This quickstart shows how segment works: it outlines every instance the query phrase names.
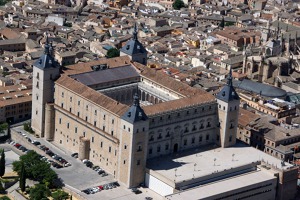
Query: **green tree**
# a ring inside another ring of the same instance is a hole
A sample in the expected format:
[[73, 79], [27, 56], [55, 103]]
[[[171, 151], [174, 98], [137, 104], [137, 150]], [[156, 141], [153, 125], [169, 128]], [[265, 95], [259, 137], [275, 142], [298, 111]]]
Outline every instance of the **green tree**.
[[35, 180], [45, 184], [51, 188], [54, 187], [54, 182], [57, 178], [57, 174], [50, 168], [50, 164], [44, 161], [40, 160], [40, 158], [38, 154], [34, 151], [28, 151], [28, 153], [24, 155], [20, 156], [20, 160], [18, 161], [13, 162], [13, 170], [17, 172], [20, 177], [21, 174], [22, 162], [24, 163], [26, 176], [27, 178]]
[[10, 198], [6, 196], [2, 196], [4, 197], [0, 197], [0, 200], [10, 200]]
[[19, 187], [20, 187], [22, 192], [24, 192], [26, 187], [26, 173], [24, 163], [22, 163], [21, 167], [21, 171], [19, 183]]
[[183, 1], [181, 0], [175, 0], [173, 4], [174, 5], [172, 5], [175, 10], [179, 10], [184, 7], [185, 7], [185, 5]]
[[108, 58], [119, 57], [120, 55], [120, 51], [119, 50], [115, 48], [112, 48], [107, 51], [107, 56]]
[[43, 184], [39, 184], [35, 185], [32, 189], [31, 187], [30, 194], [30, 200], [44, 200], [49, 199], [46, 197], [50, 196], [51, 193], [48, 187], [47, 187]]
[[54, 200], [65, 200], [69, 198], [69, 194], [62, 190], [58, 190], [54, 192], [53, 191], [52, 195], [51, 195]]
[[8, 129], [8, 124], [7, 123], [3, 123], [1, 124], [0, 125], [0, 134], [4, 134], [6, 130], [7, 132]]
[[4, 150], [3, 148], [1, 152], [0, 165], [0, 177], [2, 177], [5, 173], [5, 155]]

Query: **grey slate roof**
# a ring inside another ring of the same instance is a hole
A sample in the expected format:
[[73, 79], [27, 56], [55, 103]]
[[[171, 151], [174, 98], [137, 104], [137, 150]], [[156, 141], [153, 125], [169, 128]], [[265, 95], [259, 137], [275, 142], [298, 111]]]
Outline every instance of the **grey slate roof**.
[[135, 69], [130, 65], [127, 65], [119, 67], [106, 69], [105, 70], [93, 71], [80, 74], [77, 74], [70, 76], [74, 79], [88, 86], [109, 82], [110, 82], [122, 79], [126, 79], [135, 77], [139, 77], [139, 75]]
[[217, 94], [216, 98], [223, 101], [227, 102], [235, 100], [239, 100], [239, 97], [234, 88], [232, 84], [232, 72], [230, 68], [230, 72], [227, 78], [227, 85], [224, 86], [221, 91]]
[[137, 35], [137, 29], [136, 24], [134, 30], [134, 31], [132, 39], [131, 39], [119, 50], [122, 52], [126, 54], [131, 56], [135, 54], [145, 53], [147, 52], [145, 48], [143, 46], [138, 40]]
[[134, 103], [125, 113], [121, 118], [126, 121], [132, 124], [141, 121], [146, 121], [148, 118], [144, 111], [140, 106], [139, 102], [139, 98], [136, 93], [134, 97]]
[[247, 79], [245, 79], [241, 81], [235, 81], [234, 80], [233, 85], [237, 88], [258, 94], [262, 95], [263, 96], [272, 98], [281, 97], [285, 97], [287, 93], [283, 90], [279, 88], [261, 83], [252, 81]]
[[33, 65], [41, 69], [54, 68], [59, 67], [59, 65], [57, 61], [55, 60], [51, 54], [52, 50], [53, 50], [52, 45], [49, 45], [48, 43], [48, 39], [47, 37], [44, 49], [44, 53], [43, 54]]

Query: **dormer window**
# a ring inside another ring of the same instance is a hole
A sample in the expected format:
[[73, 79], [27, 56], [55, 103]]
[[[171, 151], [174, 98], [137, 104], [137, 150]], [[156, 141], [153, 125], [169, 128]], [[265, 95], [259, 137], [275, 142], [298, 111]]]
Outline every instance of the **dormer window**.
[[130, 45], [127, 45], [126, 50], [129, 50], [130, 49]]

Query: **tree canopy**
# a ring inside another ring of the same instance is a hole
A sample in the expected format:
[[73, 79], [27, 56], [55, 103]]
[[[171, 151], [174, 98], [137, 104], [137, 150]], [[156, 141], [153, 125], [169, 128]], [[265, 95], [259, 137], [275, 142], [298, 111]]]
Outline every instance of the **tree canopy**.
[[54, 200], [67, 200], [69, 198], [69, 194], [66, 192], [62, 190], [58, 190], [54, 192], [51, 194], [51, 195], [53, 199]]
[[173, 4], [174, 5], [172, 5], [175, 10], [179, 10], [184, 7], [185, 7], [185, 5], [183, 1], [181, 0], [175, 0]]
[[43, 184], [39, 184], [35, 185], [35, 186], [31, 188], [30, 193], [30, 200], [48, 200], [48, 195], [49, 197], [51, 193], [48, 187], [47, 187]]
[[120, 56], [120, 51], [119, 50], [115, 48], [112, 48], [108, 50], [107, 53], [107, 57], [110, 58], [116, 57]]
[[53, 187], [54, 186], [54, 182], [57, 178], [57, 174], [50, 168], [50, 164], [44, 161], [40, 160], [40, 158], [38, 154], [34, 151], [28, 151], [28, 153], [24, 155], [20, 156], [20, 160], [18, 161], [13, 162], [13, 170], [17, 172], [19, 176], [21, 175], [22, 163], [23, 161], [26, 175], [27, 178], [35, 180], [45, 184], [49, 186], [49, 187]]

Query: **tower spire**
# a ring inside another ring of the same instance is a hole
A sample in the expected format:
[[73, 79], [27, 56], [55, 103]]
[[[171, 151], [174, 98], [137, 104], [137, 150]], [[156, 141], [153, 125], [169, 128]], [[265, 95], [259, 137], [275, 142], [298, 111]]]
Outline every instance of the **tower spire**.
[[232, 87], [232, 70], [231, 67], [227, 78], [227, 85], [231, 87]]
[[134, 106], [140, 106], [139, 97], [137, 93], [135, 93], [134, 98]]
[[50, 49], [49, 45], [48, 34], [46, 31], [45, 35], [46, 41], [45, 40], [44, 50], [44, 54], [50, 55], [48, 54], [50, 54], [49, 47]]
[[135, 23], [134, 28], [133, 35], [133, 39], [135, 40], [139, 39], [137, 38], [138, 32], [137, 27], [137, 23]]

